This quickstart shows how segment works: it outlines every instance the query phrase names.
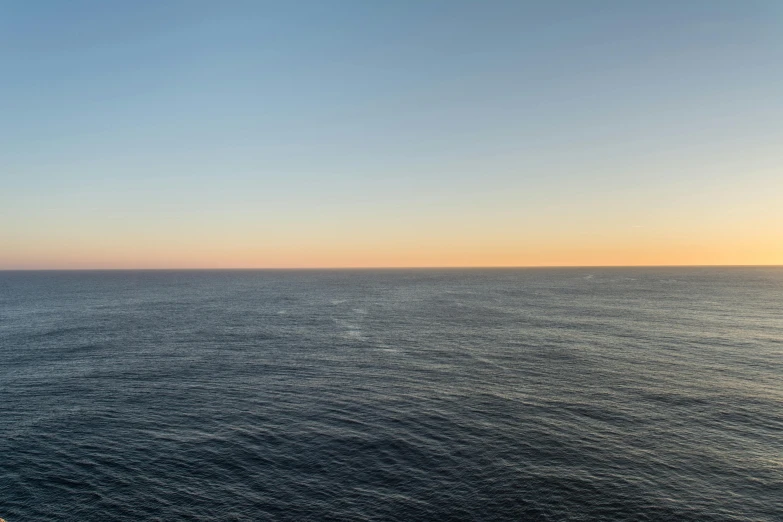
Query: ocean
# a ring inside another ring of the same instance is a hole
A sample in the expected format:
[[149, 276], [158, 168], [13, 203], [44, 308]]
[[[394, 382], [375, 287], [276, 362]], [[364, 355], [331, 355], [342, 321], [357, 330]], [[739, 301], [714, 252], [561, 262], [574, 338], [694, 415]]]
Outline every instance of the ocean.
[[0, 272], [0, 516], [8, 521], [213, 521], [618, 520], [783, 521], [783, 268], [731, 268], [626, 268], [395, 270], [122, 271]]

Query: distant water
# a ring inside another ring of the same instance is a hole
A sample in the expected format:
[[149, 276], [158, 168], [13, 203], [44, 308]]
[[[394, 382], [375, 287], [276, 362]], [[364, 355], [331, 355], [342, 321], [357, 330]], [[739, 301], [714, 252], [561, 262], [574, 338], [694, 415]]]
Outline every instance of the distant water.
[[783, 268], [693, 269], [550, 269], [361, 271], [246, 271], [0, 272], [0, 516], [9, 521], [265, 520], [783, 520]]

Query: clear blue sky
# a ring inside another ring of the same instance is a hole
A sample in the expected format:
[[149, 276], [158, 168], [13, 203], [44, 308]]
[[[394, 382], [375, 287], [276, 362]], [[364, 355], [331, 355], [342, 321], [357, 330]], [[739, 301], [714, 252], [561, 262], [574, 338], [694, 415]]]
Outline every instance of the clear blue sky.
[[118, 266], [311, 266], [537, 264], [783, 263], [783, 2], [779, 1], [342, 1], [295, 2], [103, 1], [1, 1], [0, 6], [0, 268]]

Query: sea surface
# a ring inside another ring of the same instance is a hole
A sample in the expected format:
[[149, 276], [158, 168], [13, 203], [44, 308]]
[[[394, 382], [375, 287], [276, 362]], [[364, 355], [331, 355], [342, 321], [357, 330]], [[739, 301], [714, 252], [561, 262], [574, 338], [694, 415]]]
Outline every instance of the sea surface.
[[0, 272], [0, 516], [9, 521], [213, 521], [618, 520], [783, 521], [783, 268], [500, 269], [437, 270]]

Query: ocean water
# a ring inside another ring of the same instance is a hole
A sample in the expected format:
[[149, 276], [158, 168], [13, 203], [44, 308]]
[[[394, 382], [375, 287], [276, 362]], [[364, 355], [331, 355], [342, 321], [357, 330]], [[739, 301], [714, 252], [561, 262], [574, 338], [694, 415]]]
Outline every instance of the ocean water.
[[311, 520], [727, 520], [783, 521], [783, 268], [630, 268], [450, 270], [0, 272], [0, 516], [8, 521]]

